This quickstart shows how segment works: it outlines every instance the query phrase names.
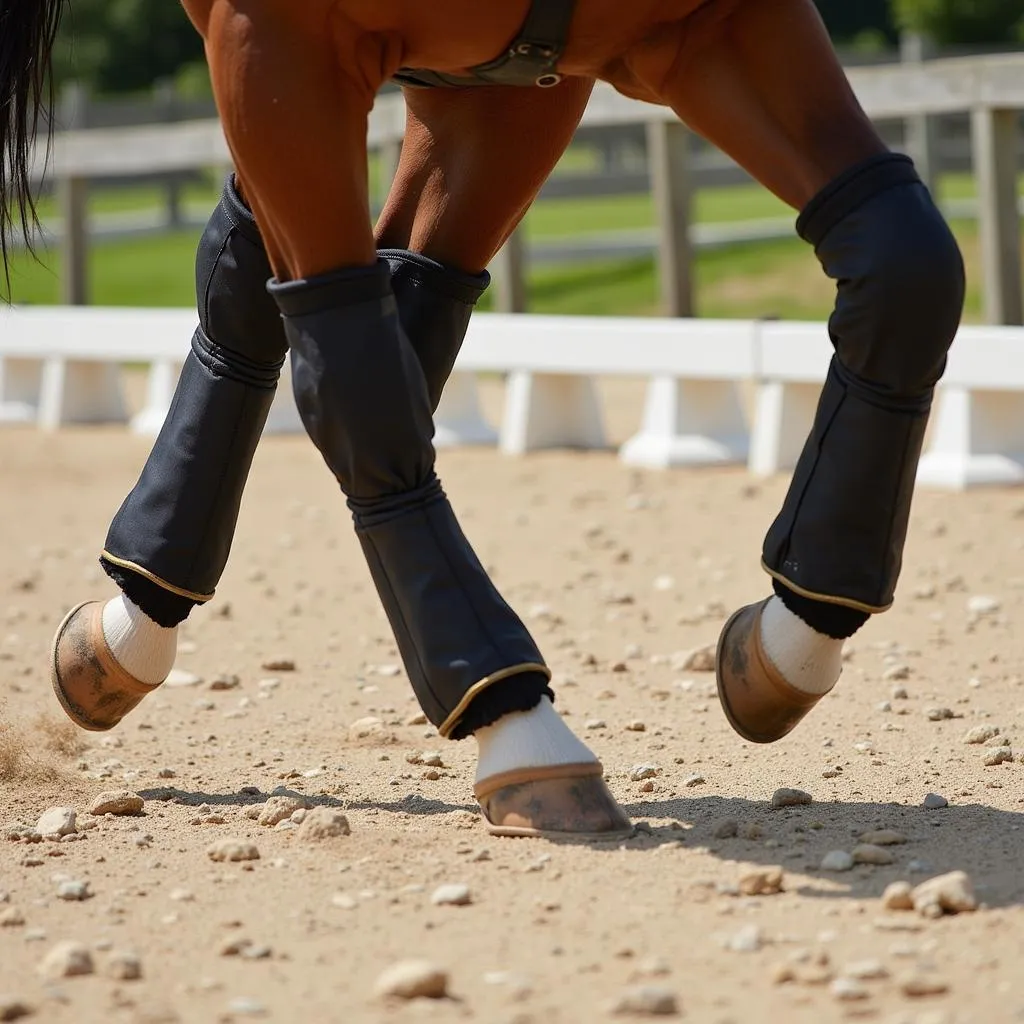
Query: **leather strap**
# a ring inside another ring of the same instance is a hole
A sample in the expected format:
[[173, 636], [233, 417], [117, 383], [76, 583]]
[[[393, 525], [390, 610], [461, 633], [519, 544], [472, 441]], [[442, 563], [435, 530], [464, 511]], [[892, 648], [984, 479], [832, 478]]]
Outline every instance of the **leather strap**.
[[393, 76], [400, 84], [425, 87], [454, 87], [477, 86], [484, 84], [549, 87], [556, 85], [562, 80], [556, 66], [564, 51], [575, 10], [576, 0], [533, 0], [522, 28], [503, 54], [493, 60], [470, 69], [471, 76], [453, 76], [425, 69], [401, 69]]

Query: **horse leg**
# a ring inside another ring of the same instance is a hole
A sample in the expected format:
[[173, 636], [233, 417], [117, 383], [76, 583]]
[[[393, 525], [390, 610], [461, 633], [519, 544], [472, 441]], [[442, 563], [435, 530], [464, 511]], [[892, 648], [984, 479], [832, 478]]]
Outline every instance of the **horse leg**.
[[834, 353], [812, 427], [781, 510], [765, 536], [762, 565], [773, 578], [774, 597], [739, 610], [724, 626], [719, 643], [717, 670], [720, 696], [731, 725], [749, 741], [770, 743], [788, 733], [839, 679], [843, 640], [891, 604], [901, 564], [917, 467], [934, 390], [959, 323], [964, 295], [964, 270], [956, 242], [908, 158], [887, 152], [854, 97], [811, 0], [750, 0], [741, 4], [709, 4], [689, 26], [682, 24], [673, 43], [650, 43], [631, 56], [632, 73], [699, 131], [800, 212], [796, 230], [813, 246], [826, 274], [837, 282], [837, 302], [828, 325]]
[[[372, 68], [386, 68], [387, 58], [370, 38], [352, 40], [339, 21], [327, 73], [321, 73], [322, 22], [301, 30], [305, 16], [277, 17], [264, 5], [238, 18], [238, 5], [223, 1], [208, 25], [207, 48], [225, 130], [267, 246], [275, 276], [269, 288], [282, 313], [291, 353], [296, 400], [308, 431], [346, 495], [360, 541], [420, 703], [443, 736], [455, 738], [467, 731], [467, 711], [479, 695], [503, 682], [500, 715], [534, 707], [548, 690], [549, 673], [526, 629], [493, 587], [461, 531], [434, 471], [430, 398], [425, 378], [399, 318], [386, 262], [374, 259], [365, 188], [365, 119], [378, 82], [355, 74], [364, 58]], [[592, 761], [524, 770], [505, 784], [541, 788], [557, 783], [577, 800], [562, 799], [559, 818], [543, 817], [540, 824], [560, 833], [622, 834], [629, 826], [603, 786], [600, 765]], [[295, 192], [295, 168], [303, 172], [301, 195]], [[311, 110], [306, 98], [318, 97]]]
[[[556, 89], [544, 90], [487, 87], [456, 90], [408, 90], [406, 135], [396, 181], [377, 227], [377, 241], [392, 266], [392, 278], [404, 329], [417, 347], [426, 372], [430, 365], [437, 380], [446, 380], [466, 330], [469, 316], [453, 325], [441, 280], [464, 271], [482, 272], [521, 219], [571, 139], [592, 90], [591, 80], [569, 79]], [[476, 737], [479, 751], [475, 791], [494, 831], [562, 831], [571, 820], [579, 830], [601, 832], [612, 822], [625, 820], [598, 776], [573, 778], [563, 774], [569, 764], [593, 771], [598, 759], [571, 731], [545, 695], [529, 710], [517, 710], [516, 681], [511, 679], [487, 688], [471, 701], [459, 729]], [[519, 140], [528, 135], [537, 142], [524, 148]]]

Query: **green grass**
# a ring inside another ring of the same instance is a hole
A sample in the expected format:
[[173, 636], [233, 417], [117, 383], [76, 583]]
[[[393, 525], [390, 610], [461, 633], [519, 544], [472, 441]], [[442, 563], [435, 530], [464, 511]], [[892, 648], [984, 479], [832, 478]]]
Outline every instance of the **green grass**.
[[[819, 320], [829, 314], [834, 292], [821, 273], [808, 247], [795, 238], [699, 253], [695, 269], [698, 313], [710, 317], [776, 317]], [[91, 302], [102, 305], [191, 306], [194, 301], [193, 265], [199, 230], [189, 229], [146, 238], [94, 244], [89, 260]], [[530, 273], [530, 309], [537, 312], [600, 315], [655, 315], [660, 313], [657, 274], [653, 259], [647, 258], [538, 269]], [[656, 215], [649, 195], [539, 202], [527, 217], [526, 231], [533, 238], [563, 237], [652, 227]], [[750, 185], [698, 192], [695, 215], [699, 223], [795, 216], [792, 211], [761, 187]], [[13, 299], [20, 303], [51, 304], [59, 302], [59, 253], [43, 252], [41, 265], [20, 253], [11, 262]], [[90, 207], [95, 212], [151, 209], [163, 200], [160, 188], [144, 187], [93, 194]], [[967, 317], [980, 318], [976, 225], [965, 222], [953, 225], [967, 256], [969, 283]], [[974, 183], [968, 174], [944, 177], [939, 192], [946, 199], [970, 197]], [[186, 188], [186, 198], [213, 207], [220, 186], [211, 174], [208, 182]], [[486, 296], [482, 308], [490, 308], [494, 294]]]

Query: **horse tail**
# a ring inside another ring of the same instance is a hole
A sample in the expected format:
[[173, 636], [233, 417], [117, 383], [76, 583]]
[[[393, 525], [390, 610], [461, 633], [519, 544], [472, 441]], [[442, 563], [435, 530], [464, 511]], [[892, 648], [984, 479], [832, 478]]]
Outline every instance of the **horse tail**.
[[14, 234], [19, 232], [31, 250], [32, 230], [38, 223], [32, 188], [32, 159], [40, 118], [45, 121], [49, 143], [51, 126], [50, 119], [53, 97], [53, 85], [50, 73], [52, 52], [65, 0], [0, 0], [0, 255], [4, 262], [5, 277], [9, 286], [8, 252]]

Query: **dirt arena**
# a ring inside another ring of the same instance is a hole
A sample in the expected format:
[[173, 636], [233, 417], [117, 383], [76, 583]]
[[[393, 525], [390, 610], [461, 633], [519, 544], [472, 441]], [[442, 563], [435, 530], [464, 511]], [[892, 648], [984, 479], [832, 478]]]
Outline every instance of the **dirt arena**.
[[[783, 496], [785, 480], [757, 483], [740, 470], [631, 472], [608, 453], [547, 453], [516, 460], [487, 451], [443, 452], [440, 471], [468, 533], [508, 599], [527, 618], [556, 674], [557, 706], [603, 760], [610, 786], [640, 827], [634, 840], [590, 847], [488, 838], [472, 801], [473, 743], [447, 744], [420, 720], [335, 485], [305, 438], [268, 438], [257, 457], [230, 565], [215, 600], [185, 624], [178, 666], [187, 685], [164, 686], [112, 734], [90, 735], [65, 726], [49, 685], [47, 658], [52, 631], [72, 603], [113, 593], [95, 561], [111, 516], [137, 475], [149, 444], [120, 430], [71, 430], [55, 435], [11, 427], [0, 431], [0, 827], [34, 824], [48, 807], [74, 806], [82, 841], [0, 841], [0, 1020], [16, 1019], [19, 1001], [33, 1022], [278, 1022], [477, 1021], [496, 1024], [574, 1024], [663, 1012], [707, 1024], [865, 1020], [913, 1024], [1024, 1021], [1024, 756], [985, 766], [1024, 723], [1024, 492], [920, 493], [896, 606], [853, 639], [841, 686], [790, 739], [764, 749], [742, 742], [730, 731], [715, 699], [713, 672], [684, 669], [686, 652], [713, 643], [727, 611], [769, 592], [758, 564], [761, 538]], [[936, 918], [882, 907], [885, 888], [957, 870], [970, 874], [980, 909]], [[247, 814], [278, 791], [344, 812], [351, 835], [310, 841], [301, 828], [263, 826]], [[428, 960], [448, 973], [447, 999], [387, 1000], [374, 992], [379, 974], [408, 958]], [[893, 863], [821, 871], [822, 860], [882, 828], [907, 841], [882, 847]], [[640, 414], [636, 384], [609, 384], [610, 434], [619, 441]], [[57, 978], [40, 967], [67, 940], [88, 948], [93, 974]], [[87, 809], [99, 792], [127, 788], [146, 800], [142, 816], [91, 816]], [[255, 842], [259, 860], [215, 863], [207, 850], [222, 838]], [[783, 892], [750, 896], [752, 868], [782, 868]], [[770, 798], [780, 786], [807, 791], [814, 803], [774, 810]], [[467, 885], [468, 905], [435, 904], [437, 888]], [[981, 744], [964, 743], [967, 730], [986, 724], [1001, 730]], [[945, 796], [948, 807], [924, 809], [926, 794]]]

